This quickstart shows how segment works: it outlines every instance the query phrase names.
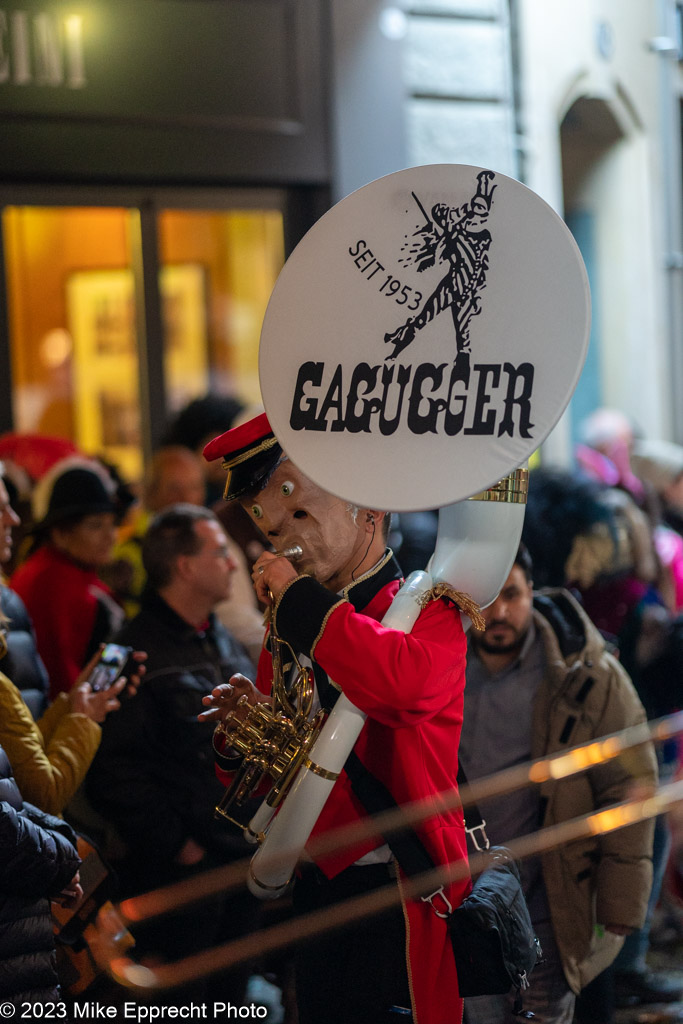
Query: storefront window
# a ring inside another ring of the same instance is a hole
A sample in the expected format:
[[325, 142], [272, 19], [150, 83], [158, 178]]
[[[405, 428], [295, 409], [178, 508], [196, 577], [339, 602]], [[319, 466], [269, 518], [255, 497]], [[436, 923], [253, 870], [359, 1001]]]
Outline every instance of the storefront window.
[[[144, 255], [139, 209], [126, 207], [6, 206], [1, 213], [8, 295], [14, 429], [21, 433], [40, 433], [70, 439], [85, 453], [100, 455], [117, 466], [129, 481], [142, 476], [145, 417], [150, 415], [139, 384], [150, 366], [163, 364], [164, 408], [155, 415], [168, 417], [193, 398], [211, 392], [235, 395], [248, 404], [260, 403], [257, 362], [260, 331], [267, 302], [284, 259], [283, 218], [279, 209], [162, 209], [156, 217], [159, 265], [157, 274], [142, 274]], [[144, 298], [161, 311], [161, 338], [148, 329]], [[158, 281], [158, 294], [143, 296], [143, 281]], [[146, 364], [155, 345], [157, 358]]]
[[73, 440], [84, 452], [101, 455], [118, 466], [131, 480], [139, 477], [142, 467], [136, 303], [131, 251], [137, 235], [137, 211], [115, 208], [73, 208], [7, 207], [2, 217], [8, 288], [13, 392], [14, 426], [18, 432], [53, 435]]
[[164, 357], [168, 407], [172, 412], [208, 390], [236, 395], [248, 403], [261, 403], [258, 379], [258, 346], [262, 322], [268, 300], [284, 259], [282, 214], [278, 211], [243, 210], [221, 211], [164, 210], [159, 216], [160, 284], [164, 325]]

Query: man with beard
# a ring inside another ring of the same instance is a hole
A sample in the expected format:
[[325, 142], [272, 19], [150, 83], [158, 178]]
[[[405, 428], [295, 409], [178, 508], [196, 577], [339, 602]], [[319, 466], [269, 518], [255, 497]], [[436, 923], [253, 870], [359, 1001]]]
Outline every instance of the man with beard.
[[[567, 590], [533, 592], [532, 564], [523, 546], [496, 601], [484, 610], [485, 632], [470, 636], [461, 751], [462, 766], [470, 780], [595, 739], [643, 721], [646, 716], [631, 681], [615, 659], [607, 651], [602, 637]], [[545, 956], [534, 972], [523, 1006], [535, 1013], [538, 1024], [572, 1024], [575, 994], [611, 963], [627, 935], [643, 923], [651, 885], [652, 822], [645, 822], [602, 836], [569, 844], [522, 863], [522, 879], [532, 919]], [[480, 803], [490, 842], [498, 844], [627, 799], [635, 782], [651, 787], [656, 781], [656, 763], [650, 745], [582, 773]], [[513, 1024], [512, 996], [486, 996], [465, 1000], [465, 1024]]]
[[[410, 634], [380, 624], [399, 586], [401, 573], [385, 543], [388, 517], [377, 509], [357, 508], [319, 488], [285, 456], [264, 414], [214, 440], [204, 451], [208, 460], [222, 457], [228, 473], [225, 498], [239, 501], [268, 542], [280, 551], [299, 545], [303, 554], [293, 562], [266, 550], [255, 563], [253, 574], [257, 597], [271, 608], [274, 631], [299, 655], [312, 661], [319, 705], [330, 711], [340, 691], [368, 716], [354, 748], [355, 761], [384, 785], [398, 805], [428, 798], [456, 787], [458, 740], [462, 718], [465, 642], [460, 613], [450, 598], [431, 593]], [[460, 1019], [462, 1005], [445, 920], [426, 902], [409, 898], [402, 908], [356, 924], [342, 933], [320, 936], [295, 956], [299, 1024], [388, 1024], [399, 1019], [427, 1024], [449, 1024]], [[390, 850], [381, 838], [374, 837], [349, 849], [338, 849], [301, 869], [294, 887], [294, 907], [303, 914], [398, 881]], [[204, 698], [203, 720], [223, 720], [243, 693], [251, 703], [269, 702], [273, 671], [268, 643], [259, 662], [256, 685], [239, 675]], [[467, 853], [461, 812], [440, 810], [416, 828], [436, 865], [461, 862]], [[353, 770], [347, 761], [318, 820], [314, 835], [366, 816], [353, 785]], [[217, 764], [227, 782], [238, 763], [220, 730], [216, 733]], [[459, 905], [470, 884], [462, 879], [444, 886], [451, 906]]]

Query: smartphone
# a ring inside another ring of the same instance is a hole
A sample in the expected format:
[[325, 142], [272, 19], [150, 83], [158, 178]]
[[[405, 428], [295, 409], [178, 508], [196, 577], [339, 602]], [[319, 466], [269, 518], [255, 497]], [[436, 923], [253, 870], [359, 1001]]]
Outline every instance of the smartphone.
[[116, 644], [111, 643], [104, 645], [99, 659], [91, 673], [88, 681], [93, 691], [100, 691], [108, 689], [121, 675], [133, 648]]

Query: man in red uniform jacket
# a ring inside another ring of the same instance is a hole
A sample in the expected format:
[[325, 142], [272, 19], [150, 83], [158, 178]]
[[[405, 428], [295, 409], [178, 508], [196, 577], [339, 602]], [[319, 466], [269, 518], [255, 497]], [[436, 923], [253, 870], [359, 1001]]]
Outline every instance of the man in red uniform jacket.
[[[320, 704], [329, 711], [339, 689], [369, 717], [353, 749], [365, 768], [384, 784], [399, 805], [456, 788], [457, 754], [462, 718], [466, 642], [458, 609], [445, 599], [432, 600], [419, 616], [411, 634], [379, 625], [400, 585], [400, 570], [385, 543], [385, 512], [357, 508], [319, 489], [284, 456], [264, 414], [212, 441], [204, 451], [208, 460], [223, 457], [229, 473], [225, 498], [238, 499], [271, 544], [280, 549], [299, 543], [304, 555], [295, 563], [266, 551], [255, 564], [253, 574], [257, 598], [271, 606], [274, 626], [281, 639], [312, 660]], [[403, 900], [403, 915], [398, 910], [315, 942], [297, 957], [297, 996], [300, 1024], [374, 1024], [410, 1019], [421, 1024], [459, 1024], [463, 1012], [445, 923], [425, 901]], [[396, 874], [389, 849], [380, 840], [339, 852], [301, 870], [294, 891], [295, 906], [305, 912], [388, 883]], [[435, 864], [455, 863], [467, 857], [462, 812], [436, 812], [417, 829]], [[271, 657], [265, 645], [255, 686], [239, 675], [204, 698], [206, 717], [224, 718], [244, 692], [252, 703], [269, 699], [272, 679]], [[344, 771], [334, 786], [313, 835], [366, 816], [365, 810]], [[445, 888], [451, 905], [458, 906], [470, 885], [462, 880]], [[229, 782], [232, 763], [228, 752], [218, 758], [218, 769]]]

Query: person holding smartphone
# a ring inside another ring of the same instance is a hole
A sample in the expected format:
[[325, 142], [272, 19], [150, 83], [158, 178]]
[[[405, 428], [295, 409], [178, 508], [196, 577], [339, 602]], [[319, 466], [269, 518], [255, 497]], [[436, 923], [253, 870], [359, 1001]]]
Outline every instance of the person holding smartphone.
[[[36, 722], [19, 689], [3, 671], [3, 657], [0, 656], [0, 741], [12, 763], [15, 777], [25, 799], [49, 814], [60, 815], [81, 784], [100, 744], [102, 723], [107, 715], [120, 707], [119, 697], [127, 684], [126, 677], [119, 677], [109, 688], [96, 692], [88, 680], [101, 657], [99, 649], [78, 676], [70, 691], [61, 693]], [[2, 479], [2, 466], [0, 462], [0, 567], [9, 561], [12, 551], [12, 527], [19, 522]], [[26, 619], [22, 640], [23, 661], [41, 665], [27, 613], [22, 606]], [[7, 629], [15, 627], [14, 614], [11, 623], [3, 612], [4, 600], [0, 604], [0, 654], [9, 648], [1, 639]], [[141, 670], [138, 666], [131, 679], [132, 689], [136, 688]], [[137, 654], [138, 661], [144, 659], [144, 655]], [[11, 591], [3, 585], [3, 591]]]
[[73, 457], [56, 463], [37, 483], [32, 493], [33, 547], [25, 560], [11, 575], [11, 587], [22, 599], [31, 617], [35, 631], [37, 648], [48, 671], [50, 682], [49, 697], [54, 700], [59, 692], [69, 692], [86, 663], [124, 622], [124, 612], [99, 574], [110, 561], [121, 510], [115, 480], [98, 460]]

